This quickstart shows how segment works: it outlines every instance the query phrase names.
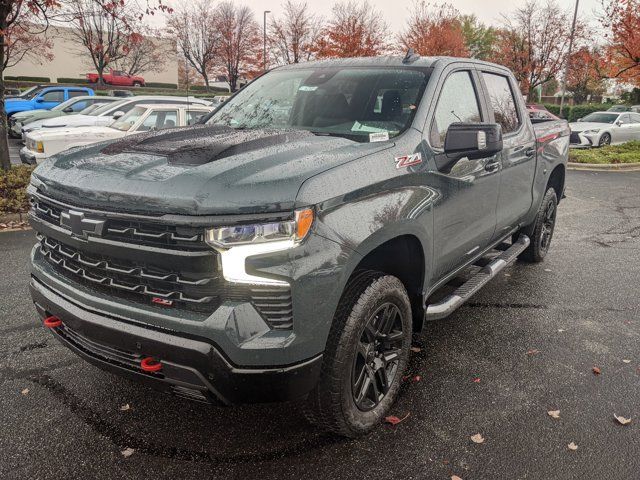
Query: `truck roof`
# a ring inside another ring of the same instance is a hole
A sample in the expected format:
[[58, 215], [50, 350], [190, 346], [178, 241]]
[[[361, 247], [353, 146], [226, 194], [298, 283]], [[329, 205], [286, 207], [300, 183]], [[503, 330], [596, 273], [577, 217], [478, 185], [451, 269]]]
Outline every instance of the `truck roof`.
[[470, 58], [464, 58], [441, 56], [428, 56], [420, 57], [407, 63], [402, 62], [406, 58], [402, 55], [396, 55], [394, 56], [360, 57], [352, 58], [343, 58], [316, 60], [302, 63], [286, 65], [276, 68], [285, 70], [324, 67], [411, 67], [409, 66], [429, 68], [434, 67], [440, 63], [450, 63], [462, 61], [475, 64], [484, 65], [506, 69], [506, 67], [493, 63]]

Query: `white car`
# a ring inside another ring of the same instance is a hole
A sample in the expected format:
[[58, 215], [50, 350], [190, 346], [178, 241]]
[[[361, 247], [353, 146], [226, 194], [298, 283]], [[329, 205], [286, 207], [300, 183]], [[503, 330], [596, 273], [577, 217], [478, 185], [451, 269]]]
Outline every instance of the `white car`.
[[40, 124], [41, 129], [62, 128], [67, 128], [83, 126], [107, 126], [125, 114], [138, 105], [145, 104], [187, 104], [194, 105], [211, 106], [211, 102], [193, 97], [165, 96], [136, 96], [129, 97], [102, 107], [93, 111], [90, 115], [76, 115], [57, 118], [45, 121]]
[[613, 144], [620, 144], [635, 140], [640, 140], [640, 113], [626, 112], [616, 112], [605, 111], [601, 112], [595, 112], [588, 115], [576, 122], [570, 123], [571, 134], [570, 137], [570, 147], [584, 147], [601, 146]]
[[155, 130], [159, 130], [195, 124], [203, 116], [212, 111], [211, 107], [196, 105], [161, 104], [157, 105], [143, 104], [134, 107], [127, 113], [107, 126], [84, 126], [72, 128], [61, 128], [49, 130], [41, 129], [28, 134], [26, 138], [26, 146], [20, 150], [20, 157], [23, 163], [31, 164], [40, 163], [51, 156], [71, 148], [124, 137], [130, 135]]

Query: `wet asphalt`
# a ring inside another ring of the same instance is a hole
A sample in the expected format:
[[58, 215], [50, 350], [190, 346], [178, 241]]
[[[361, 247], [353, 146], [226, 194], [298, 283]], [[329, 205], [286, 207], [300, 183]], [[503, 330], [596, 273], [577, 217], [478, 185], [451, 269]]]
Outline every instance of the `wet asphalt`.
[[[519, 263], [509, 267], [450, 318], [429, 324], [415, 342], [420, 351], [412, 354], [411, 376], [420, 375], [420, 381], [407, 380], [392, 413], [405, 420], [397, 426], [383, 425], [368, 437], [354, 441], [334, 437], [309, 427], [290, 404], [222, 408], [210, 407], [166, 396], [90, 366], [62, 347], [39, 323], [28, 295], [28, 253], [35, 240], [32, 231], [0, 233], [0, 479], [232, 478], [245, 479], [450, 479], [453, 474], [463, 479], [639, 479], [640, 470], [640, 174], [569, 172], [567, 198], [561, 204], [552, 249], [545, 263], [533, 266]], [[633, 420], [625, 427], [616, 422], [614, 413]], [[481, 433], [484, 443], [472, 443], [470, 436]], [[561, 410], [558, 420], [547, 415], [549, 410]], [[579, 447], [573, 452], [566, 447], [572, 441]]]

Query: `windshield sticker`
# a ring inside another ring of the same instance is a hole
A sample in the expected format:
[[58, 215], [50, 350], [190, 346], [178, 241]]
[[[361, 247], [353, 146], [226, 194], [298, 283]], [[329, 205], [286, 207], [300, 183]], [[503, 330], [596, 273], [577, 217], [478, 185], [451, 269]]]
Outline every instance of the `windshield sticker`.
[[369, 136], [369, 140], [371, 143], [376, 142], [381, 142], [389, 140], [389, 133], [385, 131], [386, 132], [378, 132], [370, 133]]
[[314, 91], [318, 89], [318, 86], [304, 86], [304, 85], [299, 87], [299, 91], [305, 91], [309, 92]]
[[422, 163], [421, 153], [418, 152], [413, 154], [395, 157], [396, 167], [398, 169], [404, 168], [420, 164]]

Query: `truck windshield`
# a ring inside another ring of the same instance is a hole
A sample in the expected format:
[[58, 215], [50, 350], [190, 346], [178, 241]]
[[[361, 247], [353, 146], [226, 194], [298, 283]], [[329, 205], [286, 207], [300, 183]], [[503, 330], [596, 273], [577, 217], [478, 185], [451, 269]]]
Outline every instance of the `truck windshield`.
[[241, 129], [267, 128], [282, 129], [304, 129], [319, 135], [335, 135], [362, 142], [381, 141], [398, 135], [410, 126], [428, 80], [430, 69], [410, 67], [376, 68], [330, 68], [324, 67], [273, 71], [251, 83], [209, 117], [205, 123], [212, 125], [221, 125]]

